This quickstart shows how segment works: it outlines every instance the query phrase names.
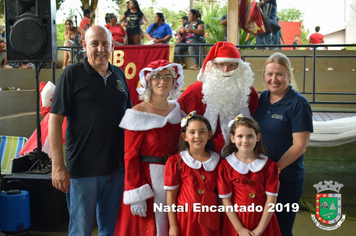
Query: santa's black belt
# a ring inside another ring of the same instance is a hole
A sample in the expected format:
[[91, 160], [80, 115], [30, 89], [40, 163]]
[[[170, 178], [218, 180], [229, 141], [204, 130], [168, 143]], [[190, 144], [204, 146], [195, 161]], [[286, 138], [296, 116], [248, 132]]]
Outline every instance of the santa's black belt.
[[167, 157], [163, 157], [147, 156], [139, 156], [139, 160], [143, 162], [156, 163], [157, 163], [165, 165], [168, 159], [168, 155]]

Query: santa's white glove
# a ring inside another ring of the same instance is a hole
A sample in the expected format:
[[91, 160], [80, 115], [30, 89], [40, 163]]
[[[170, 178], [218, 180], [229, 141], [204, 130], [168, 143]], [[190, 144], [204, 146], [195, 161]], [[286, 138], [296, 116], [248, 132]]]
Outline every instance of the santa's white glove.
[[147, 204], [145, 200], [140, 202], [134, 203], [132, 203], [131, 206], [131, 211], [133, 215], [139, 215], [141, 217], [146, 217], [147, 208]]

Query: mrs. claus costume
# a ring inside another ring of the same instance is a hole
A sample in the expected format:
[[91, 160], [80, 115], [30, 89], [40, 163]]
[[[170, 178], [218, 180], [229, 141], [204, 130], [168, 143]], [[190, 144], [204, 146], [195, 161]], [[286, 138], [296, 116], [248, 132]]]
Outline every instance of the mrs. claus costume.
[[[116, 225], [115, 235], [168, 235], [169, 226], [167, 213], [153, 211], [154, 203], [160, 205], [166, 205], [166, 190], [164, 190], [164, 159], [177, 153], [177, 146], [179, 141], [181, 128], [180, 122], [183, 115], [179, 105], [176, 101], [170, 99], [169, 103], [174, 103], [175, 106], [166, 117], [151, 113], [143, 112], [131, 109], [127, 110], [119, 126], [125, 129], [125, 184], [123, 198], [123, 204], [121, 204]], [[141, 96], [147, 87], [148, 81], [147, 75], [151, 72], [156, 71], [160, 71], [165, 68], [170, 67], [174, 68], [177, 75], [175, 82], [174, 88], [179, 90], [183, 85], [183, 70], [181, 65], [162, 60], [152, 62], [145, 68], [139, 74], [142, 87], [137, 89], [138, 92]], [[146, 216], [142, 217], [132, 214], [131, 207], [139, 203], [147, 204], [147, 209]], [[141, 156], [145, 156], [153, 159], [149, 162], [143, 161]]]
[[[202, 92], [204, 82], [205, 72], [208, 63], [229, 62], [237, 63], [240, 65], [248, 66], [248, 71], [247, 75], [251, 77], [253, 74], [247, 63], [243, 62], [236, 46], [228, 42], [217, 42], [211, 49], [208, 54], [198, 75], [197, 79], [198, 81], [189, 86], [178, 99], [178, 103], [180, 104], [182, 110], [187, 114], [191, 111], [195, 110], [197, 114], [205, 116], [209, 121], [212, 127], [213, 133], [214, 133], [213, 138], [216, 152], [220, 154], [222, 149], [227, 141], [229, 140], [229, 132], [228, 123], [233, 118], [223, 117], [211, 111], [209, 104], [205, 104], [203, 101], [204, 94]], [[258, 104], [258, 95], [251, 83], [250, 90], [251, 90], [248, 101], [249, 106], [236, 111], [234, 116], [242, 113], [246, 116], [252, 116], [256, 111]], [[234, 98], [234, 94], [226, 94], [226, 96], [230, 96], [232, 101]], [[238, 79], [244, 79], [243, 77]]]

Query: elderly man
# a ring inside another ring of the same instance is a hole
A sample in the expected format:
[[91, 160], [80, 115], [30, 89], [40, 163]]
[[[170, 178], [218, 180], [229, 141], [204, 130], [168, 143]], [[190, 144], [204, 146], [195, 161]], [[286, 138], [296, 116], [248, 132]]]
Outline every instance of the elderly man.
[[[54, 93], [49, 122], [49, 139], [52, 156], [52, 182], [53, 186], [67, 195], [67, 202], [70, 217], [68, 235], [91, 235], [94, 220], [96, 216], [100, 235], [113, 235], [121, 197], [124, 185], [124, 130], [118, 126], [127, 108], [132, 108], [129, 92], [124, 73], [121, 69], [108, 63], [114, 45], [110, 31], [101, 26], [93, 26], [87, 30], [83, 44], [87, 57], [84, 61], [67, 67], [61, 75]], [[66, 132], [66, 164], [64, 163], [62, 147], [62, 133], [61, 126], [65, 115], [67, 119], [68, 125]]]
[[253, 86], [253, 73], [250, 68], [248, 63], [243, 62], [236, 46], [228, 42], [217, 42], [210, 50], [198, 75], [198, 81], [188, 87], [183, 93], [178, 100], [182, 110], [188, 114], [191, 110], [196, 110], [197, 114], [204, 115], [211, 123], [214, 135], [213, 138], [216, 151], [220, 154], [223, 147], [229, 139], [229, 130], [228, 125], [229, 121], [235, 118], [238, 114], [242, 113], [246, 116], [252, 116], [256, 111], [258, 103], [258, 96]]

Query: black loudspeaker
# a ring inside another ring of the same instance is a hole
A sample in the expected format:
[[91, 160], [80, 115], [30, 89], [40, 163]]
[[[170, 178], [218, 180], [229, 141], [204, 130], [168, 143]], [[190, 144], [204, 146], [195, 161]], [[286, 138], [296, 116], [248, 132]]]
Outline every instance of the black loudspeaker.
[[56, 9], [55, 0], [5, 0], [5, 14], [6, 36], [6, 42], [7, 60], [11, 62], [56, 62], [58, 58], [57, 45], [56, 16]]

